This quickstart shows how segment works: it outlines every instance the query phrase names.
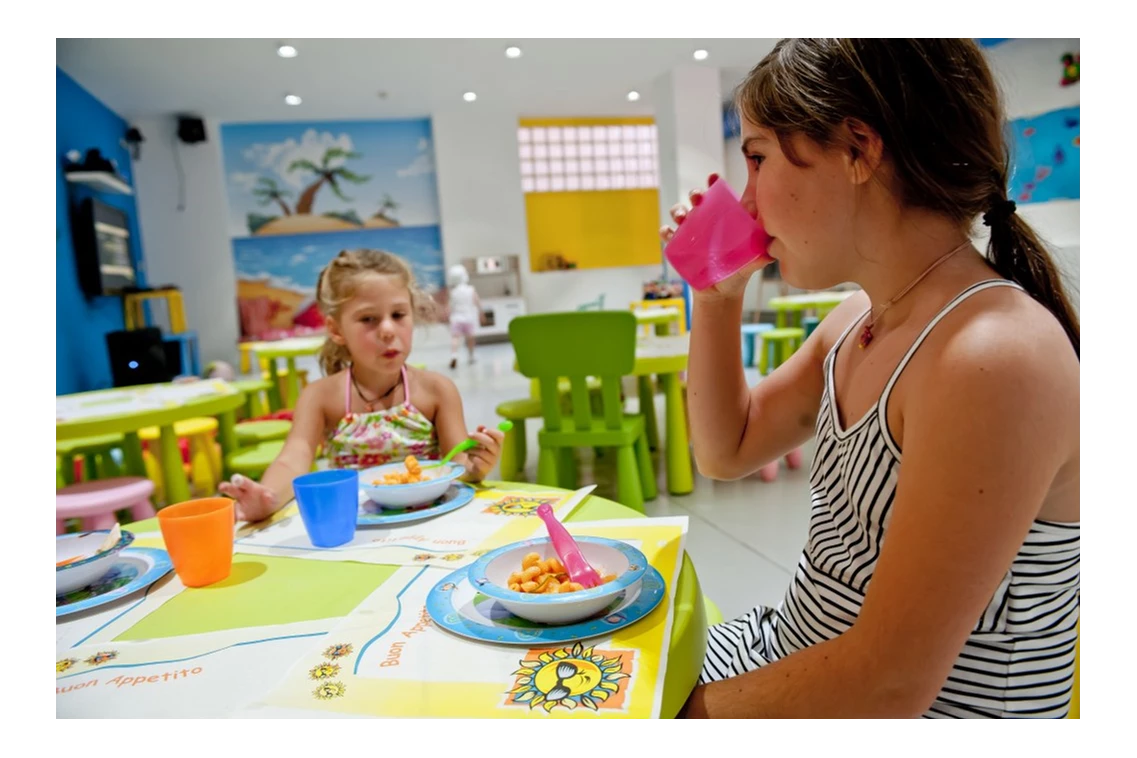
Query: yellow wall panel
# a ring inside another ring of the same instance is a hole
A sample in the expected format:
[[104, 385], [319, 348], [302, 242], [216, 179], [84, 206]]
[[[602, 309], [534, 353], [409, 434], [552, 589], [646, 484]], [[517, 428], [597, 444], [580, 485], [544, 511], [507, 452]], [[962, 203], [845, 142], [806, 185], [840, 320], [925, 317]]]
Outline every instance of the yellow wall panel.
[[579, 269], [659, 264], [661, 260], [661, 243], [658, 236], [659, 222], [659, 198], [657, 189], [530, 193], [525, 196], [531, 271], [554, 270], [561, 267], [557, 262], [557, 257]]

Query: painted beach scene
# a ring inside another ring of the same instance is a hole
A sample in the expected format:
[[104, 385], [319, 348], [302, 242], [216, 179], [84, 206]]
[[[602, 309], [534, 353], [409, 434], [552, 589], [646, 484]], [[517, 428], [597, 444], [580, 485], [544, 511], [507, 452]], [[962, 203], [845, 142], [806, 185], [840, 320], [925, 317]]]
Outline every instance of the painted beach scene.
[[322, 323], [314, 302], [316, 280], [321, 269], [343, 249], [377, 248], [400, 255], [412, 265], [419, 285], [432, 294], [443, 287], [443, 257], [430, 119], [407, 120], [241, 124], [223, 125], [221, 135], [228, 204], [228, 225], [233, 247], [243, 338], [268, 339], [318, 330]]

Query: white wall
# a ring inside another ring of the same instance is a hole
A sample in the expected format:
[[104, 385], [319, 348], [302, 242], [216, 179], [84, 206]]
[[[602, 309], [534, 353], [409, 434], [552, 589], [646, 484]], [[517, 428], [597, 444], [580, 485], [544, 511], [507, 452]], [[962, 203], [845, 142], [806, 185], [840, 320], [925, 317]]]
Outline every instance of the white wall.
[[521, 257], [522, 292], [531, 313], [574, 309], [604, 293], [607, 307], [625, 307], [629, 301], [641, 299], [643, 282], [660, 276], [662, 266], [646, 266], [533, 273], [529, 267], [524, 199], [520, 189], [520, 167], [516, 136], [519, 115], [478, 103], [474, 106], [464, 106], [432, 114], [443, 245], [447, 265], [473, 256], [517, 254]]
[[[227, 214], [218, 123], [207, 122], [207, 142], [186, 146], [176, 139], [176, 119], [170, 117], [133, 121], [145, 137], [139, 160], [132, 163], [140, 225], [149, 282], [153, 285], [176, 284], [182, 291], [189, 329], [197, 331], [202, 365], [214, 360], [236, 361], [239, 330], [236, 301], [236, 273], [226, 224]], [[182, 169], [184, 193], [179, 192], [178, 158]]]
[[[1002, 92], [1009, 120], [1033, 116], [1054, 110], [1078, 105], [1080, 101], [1079, 84], [1061, 87], [1061, 56], [1067, 52], [1079, 52], [1080, 44], [1078, 39], [1015, 39], [985, 50]], [[1077, 304], [1080, 276], [1080, 202], [1075, 199], [1021, 205], [1018, 211], [1051, 247]], [[747, 174], [738, 138], [729, 138], [724, 144], [725, 179], [737, 193], [745, 187]], [[745, 308], [750, 309], [757, 307], [757, 286], [753, 283], [748, 291]], [[778, 294], [776, 284], [767, 283], [762, 294], [763, 302]], [[985, 247], [987, 238], [986, 229], [980, 225], [976, 231], [976, 243]]]

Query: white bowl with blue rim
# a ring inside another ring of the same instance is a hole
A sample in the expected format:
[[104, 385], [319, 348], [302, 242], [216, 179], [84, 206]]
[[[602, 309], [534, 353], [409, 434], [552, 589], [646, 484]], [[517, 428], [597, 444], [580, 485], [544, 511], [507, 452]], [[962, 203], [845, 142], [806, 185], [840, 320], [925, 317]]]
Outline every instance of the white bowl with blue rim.
[[406, 468], [403, 462], [391, 463], [363, 470], [359, 473], [360, 488], [371, 501], [382, 508], [397, 509], [428, 505], [433, 503], [445, 494], [451, 483], [465, 473], [465, 467], [448, 464], [435, 468], [426, 469], [431, 461], [422, 461], [424, 481], [407, 484], [374, 484], [383, 481], [384, 474], [405, 473]]
[[511, 544], [490, 552], [469, 567], [469, 581], [479, 592], [495, 600], [515, 616], [537, 623], [553, 625], [571, 624], [596, 615], [610, 606], [627, 590], [642, 580], [649, 565], [643, 553], [625, 542], [599, 537], [573, 536], [586, 560], [602, 577], [613, 573], [617, 578], [597, 587], [561, 594], [538, 594], [518, 592], [508, 589], [509, 575], [522, 570], [522, 560], [528, 553], [537, 553], [543, 561], [557, 556], [549, 538], [534, 539]]
[[111, 530], [96, 531], [61, 535], [57, 536], [56, 564], [80, 556], [88, 556], [80, 560], [57, 567], [57, 596], [83, 588], [96, 582], [111, 570], [119, 553], [134, 541], [134, 534], [122, 529], [119, 541], [108, 550], [96, 552]]

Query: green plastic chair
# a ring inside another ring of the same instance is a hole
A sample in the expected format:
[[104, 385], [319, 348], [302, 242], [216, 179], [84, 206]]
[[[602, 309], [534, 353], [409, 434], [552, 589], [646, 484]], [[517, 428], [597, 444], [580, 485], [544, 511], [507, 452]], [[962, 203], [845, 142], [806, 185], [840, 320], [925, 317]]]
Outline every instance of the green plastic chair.
[[495, 410], [497, 415], [512, 422], [513, 426], [505, 435], [499, 462], [500, 468], [500, 476], [503, 481], [516, 481], [524, 471], [527, 458], [527, 440], [525, 423], [527, 419], [542, 417], [541, 404], [539, 399], [528, 398], [506, 401], [498, 405]]
[[[656, 498], [655, 474], [648, 448], [643, 416], [624, 414], [620, 391], [621, 376], [632, 374], [635, 360], [636, 320], [630, 311], [601, 311], [542, 314], [511, 319], [509, 331], [522, 375], [539, 380], [544, 427], [539, 434], [538, 484], [572, 489], [576, 487], [575, 447], [617, 448], [618, 502], [643, 513], [644, 501]], [[572, 414], [562, 413], [558, 379], [567, 378], [571, 386]], [[601, 414], [593, 415], [587, 377], [600, 379]]]
[[110, 434], [64, 440], [57, 440], [56, 447], [57, 459], [60, 459], [57, 468], [57, 487], [61, 481], [64, 486], [74, 484], [74, 461], [77, 456], [82, 456], [84, 460], [83, 477], [87, 480], [111, 478], [122, 476], [124, 472], [113, 456], [112, 451], [121, 448], [124, 443], [124, 437], [120, 434]]
[[723, 623], [724, 619], [722, 613], [715, 603], [704, 595], [703, 598], [706, 617], [708, 626], [712, 626]]

